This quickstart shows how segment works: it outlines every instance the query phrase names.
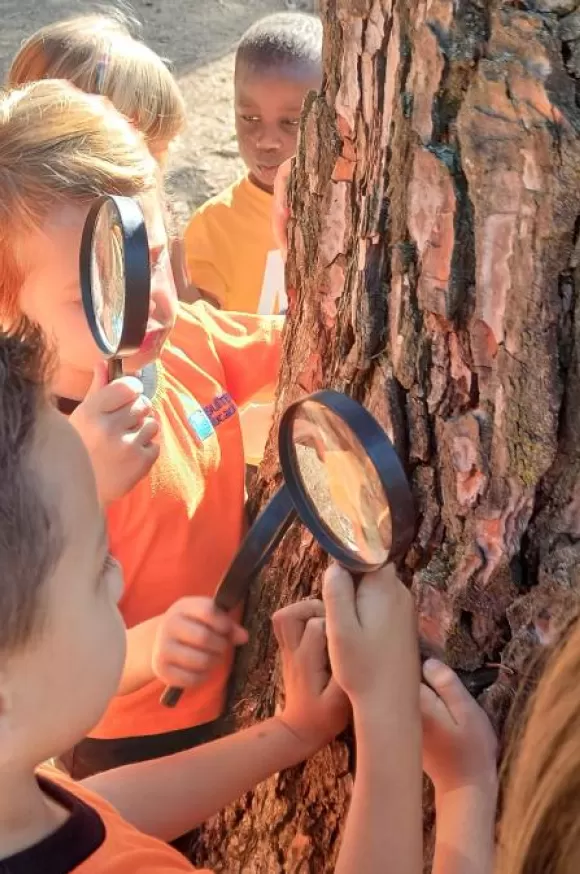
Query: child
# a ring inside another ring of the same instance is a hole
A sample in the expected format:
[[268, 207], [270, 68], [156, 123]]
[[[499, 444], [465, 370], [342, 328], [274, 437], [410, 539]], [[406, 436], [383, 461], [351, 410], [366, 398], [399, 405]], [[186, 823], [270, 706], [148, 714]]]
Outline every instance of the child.
[[[330, 655], [337, 681], [329, 678], [326, 666], [323, 604], [312, 599], [276, 613], [274, 627], [281, 650], [286, 697], [283, 712], [243, 732], [177, 755], [109, 771], [79, 783], [40, 764], [80, 740], [100, 716], [117, 687], [125, 656], [125, 630], [116, 605], [123, 588], [119, 564], [111, 558], [93, 472], [85, 447], [69, 422], [55, 411], [44, 390], [45, 369], [40, 334], [22, 321], [11, 335], [0, 333], [0, 636], [0, 869], [29, 874], [119, 874], [124, 871], [154, 874], [193, 870], [186, 860], [164, 843], [204, 820], [272, 774], [299, 763], [325, 745], [346, 725], [349, 708], [340, 682], [351, 696], [359, 748], [359, 763], [350, 812], [336, 870], [340, 874], [393, 871], [399, 874], [419, 874], [421, 867], [421, 776], [417, 646], [413, 607], [408, 593], [387, 570], [362, 582], [356, 596], [349, 575], [329, 573], [325, 590]], [[392, 706], [405, 718], [400, 724], [388, 717]], [[403, 661], [395, 676], [394, 662]]]
[[[97, 14], [84, 15], [44, 26], [24, 42], [12, 63], [8, 75], [7, 84], [13, 87], [44, 79], [66, 79], [85, 92], [106, 96], [120, 113], [131, 120], [144, 137], [147, 147], [164, 172], [170, 146], [186, 125], [185, 102], [178, 86], [166, 63], [144, 43], [132, 36], [128, 22], [118, 11], [114, 17]], [[173, 234], [171, 249], [172, 266], [178, 291], [184, 293], [189, 284], [186, 276], [182, 240]], [[198, 297], [194, 289], [189, 289], [189, 298], [193, 303]]]
[[[0, 324], [9, 325], [23, 313], [39, 323], [54, 343], [59, 357], [51, 386], [88, 449], [96, 475], [101, 503], [106, 508], [111, 550], [124, 569], [125, 587], [120, 607], [128, 629], [128, 653], [119, 693], [89, 738], [77, 747], [69, 767], [80, 776], [123, 763], [164, 755], [208, 739], [223, 708], [225, 686], [232, 659], [232, 646], [247, 639], [237, 620], [215, 611], [211, 597], [237, 550], [245, 531], [243, 445], [237, 408], [278, 377], [281, 318], [225, 315], [201, 303], [178, 314], [155, 164], [132, 127], [109, 105], [60, 81], [42, 81], [0, 97]], [[106, 385], [106, 368], [92, 339], [81, 305], [78, 269], [80, 237], [90, 203], [103, 192], [137, 197], [146, 217], [152, 262], [151, 313], [142, 350], [125, 362], [125, 378]], [[165, 684], [189, 687], [177, 708], [167, 710], [158, 703]], [[156, 387], [152, 400], [145, 399], [139, 373]]]
[[264, 18], [251, 27], [242, 38], [237, 50], [235, 66], [235, 115], [239, 151], [248, 171], [243, 178], [201, 207], [191, 220], [185, 234], [185, 250], [189, 279], [205, 294], [212, 297], [222, 309], [268, 314], [285, 310], [284, 275], [283, 263], [274, 240], [271, 227], [274, 182], [278, 167], [296, 152], [299, 123], [304, 99], [309, 91], [320, 87], [322, 58], [322, 24], [318, 18], [300, 13], [281, 13]]
[[578, 679], [580, 675], [580, 623], [577, 618], [553, 653], [542, 675], [537, 689], [530, 703], [519, 741], [514, 745], [505, 793], [504, 810], [500, 825], [497, 874], [576, 874], [580, 869], [580, 834], [578, 826], [580, 819], [580, 696], [578, 692]]
[[[302, 106], [308, 91], [320, 89], [322, 73], [322, 24], [318, 18], [301, 13], [279, 13], [260, 20], [246, 32], [238, 46], [235, 65], [235, 115], [239, 151], [248, 171], [242, 179], [209, 201], [194, 214], [186, 230], [184, 244], [189, 280], [205, 297], [223, 309], [266, 314], [284, 312], [287, 306], [283, 262], [272, 232], [273, 185], [278, 167], [295, 153]], [[271, 397], [264, 393], [258, 402], [241, 412], [246, 459], [250, 466], [256, 466], [261, 460], [272, 417]]]

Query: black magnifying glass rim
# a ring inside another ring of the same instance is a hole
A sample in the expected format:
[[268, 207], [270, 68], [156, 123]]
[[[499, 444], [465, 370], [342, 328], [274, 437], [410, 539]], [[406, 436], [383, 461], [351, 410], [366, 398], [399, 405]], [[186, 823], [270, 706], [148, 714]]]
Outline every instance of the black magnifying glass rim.
[[[145, 221], [140, 206], [133, 198], [113, 195], [102, 195], [95, 200], [89, 211], [82, 234], [80, 254], [80, 274], [82, 303], [91, 332], [101, 352], [107, 357], [125, 356], [137, 352], [144, 340], [149, 316], [150, 294], [150, 253]], [[99, 214], [108, 202], [112, 204], [121, 230], [123, 246], [123, 262], [125, 286], [125, 299], [122, 330], [118, 345], [114, 346], [107, 340], [95, 315], [92, 293], [92, 262], [93, 240]]]
[[[368, 573], [400, 558], [408, 549], [414, 537], [416, 528], [416, 517], [413, 499], [408, 481], [399, 457], [387, 435], [372, 415], [354, 399], [333, 390], [324, 390], [312, 394], [289, 406], [281, 419], [278, 438], [280, 462], [286, 484], [300, 519], [308, 527], [323, 549], [348, 570], [355, 573]], [[386, 561], [378, 563], [368, 563], [356, 557], [354, 553], [341, 545], [321, 518], [308, 495], [298, 465], [292, 433], [293, 420], [306, 402], [315, 402], [333, 412], [346, 424], [363, 448], [376, 471], [390, 509], [392, 542]]]

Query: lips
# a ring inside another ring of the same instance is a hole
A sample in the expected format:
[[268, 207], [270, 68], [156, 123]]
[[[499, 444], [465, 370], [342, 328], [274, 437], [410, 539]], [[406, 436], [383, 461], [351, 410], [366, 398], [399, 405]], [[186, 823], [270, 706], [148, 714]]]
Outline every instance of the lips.
[[272, 176], [276, 175], [281, 164], [270, 165], [258, 163], [257, 166], [259, 171], [261, 175]]

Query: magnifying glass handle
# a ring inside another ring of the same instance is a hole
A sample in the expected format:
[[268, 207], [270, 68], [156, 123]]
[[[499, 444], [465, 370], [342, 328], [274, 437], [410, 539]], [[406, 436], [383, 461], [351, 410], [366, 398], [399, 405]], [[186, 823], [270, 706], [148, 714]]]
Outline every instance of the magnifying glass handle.
[[164, 707], [173, 708], [177, 705], [183, 693], [183, 688], [177, 687], [167, 687], [161, 695], [160, 702]]
[[[215, 594], [214, 599], [215, 608], [228, 613], [245, 600], [250, 582], [257, 575], [267, 562], [296, 517], [296, 511], [290, 493], [284, 484], [273, 496], [252, 525]], [[160, 703], [164, 706], [173, 708], [178, 704], [184, 689], [173, 687], [167, 687], [161, 696]]]
[[122, 358], [112, 358], [107, 361], [108, 367], [108, 381], [109, 383], [123, 376]]

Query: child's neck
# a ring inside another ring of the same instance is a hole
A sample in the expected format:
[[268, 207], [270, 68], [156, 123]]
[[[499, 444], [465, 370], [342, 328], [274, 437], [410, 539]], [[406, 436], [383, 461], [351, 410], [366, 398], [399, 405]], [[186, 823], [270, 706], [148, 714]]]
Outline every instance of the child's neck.
[[33, 772], [21, 772], [10, 769], [1, 769], [0, 774], [0, 860], [8, 858], [35, 845], [59, 828], [68, 818], [69, 813], [44, 795]]
[[269, 186], [262, 183], [251, 171], [248, 175], [249, 181], [256, 187], [262, 191], [270, 195], [273, 195], [274, 190], [273, 186]]

